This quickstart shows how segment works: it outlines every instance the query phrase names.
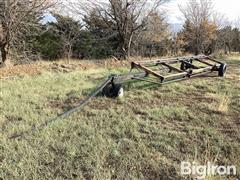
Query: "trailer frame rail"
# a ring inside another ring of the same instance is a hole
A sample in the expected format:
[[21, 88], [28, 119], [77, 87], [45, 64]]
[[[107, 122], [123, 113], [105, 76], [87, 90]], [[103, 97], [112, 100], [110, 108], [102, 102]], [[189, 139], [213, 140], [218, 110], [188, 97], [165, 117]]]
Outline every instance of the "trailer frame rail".
[[[137, 80], [149, 82], [161, 85], [168, 84], [174, 82], [185, 80], [195, 77], [202, 76], [202, 75], [214, 72], [218, 72], [218, 76], [223, 77], [225, 74], [228, 66], [224, 63], [208, 56], [201, 55], [199, 56], [194, 56], [174, 58], [154, 60], [148, 61], [135, 61], [131, 62], [131, 68], [128, 74], [115, 75], [111, 75], [112, 80], [103, 90], [103, 95], [110, 97], [116, 97], [120, 95], [123, 91], [122, 84], [133, 80]], [[163, 69], [168, 70], [167, 73], [162, 71]], [[162, 69], [158, 68], [161, 65]], [[149, 80], [150, 76], [153, 79]], [[135, 69], [138, 72], [134, 72]]]

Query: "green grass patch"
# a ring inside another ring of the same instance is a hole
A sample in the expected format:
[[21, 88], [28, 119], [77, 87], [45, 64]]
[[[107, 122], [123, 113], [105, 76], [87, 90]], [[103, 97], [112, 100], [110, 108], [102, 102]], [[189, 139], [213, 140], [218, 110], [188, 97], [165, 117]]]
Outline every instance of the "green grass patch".
[[[204, 163], [208, 161], [213, 161], [220, 165], [236, 165], [239, 171], [240, 165], [240, 138], [239, 134], [240, 100], [240, 93], [239, 78], [235, 78], [239, 73], [239, 65], [240, 59], [233, 58], [226, 61], [230, 63], [228, 74], [224, 79], [217, 77], [198, 78], [187, 81], [161, 86], [153, 86], [148, 83], [139, 82], [125, 85], [125, 95], [123, 99], [110, 99], [99, 96], [95, 98], [79, 112], [73, 114], [64, 120], [53, 123], [43, 129], [31, 132], [30, 130], [44, 123], [58, 114], [75, 106], [100, 84], [109, 74], [128, 72], [125, 68], [112, 72], [102, 69], [64, 73], [45, 72], [38, 76], [18, 78], [11, 80], [1, 80], [0, 107], [1, 112], [0, 123], [0, 178], [5, 179], [131, 179], [182, 179], [179, 173], [180, 162], [189, 160]], [[12, 135], [20, 134], [25, 131], [30, 132], [21, 138], [9, 139]]]

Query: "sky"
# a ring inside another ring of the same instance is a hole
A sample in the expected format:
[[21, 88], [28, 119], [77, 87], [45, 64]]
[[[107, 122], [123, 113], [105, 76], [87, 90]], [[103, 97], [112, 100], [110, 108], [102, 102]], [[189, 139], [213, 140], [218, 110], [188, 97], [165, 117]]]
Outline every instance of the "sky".
[[[236, 21], [239, 17], [240, 19], [240, 0], [212, 0], [214, 5], [214, 9], [218, 12], [225, 15], [230, 21]], [[188, 3], [188, 0], [171, 0], [170, 2], [164, 5], [166, 9], [169, 23], [182, 23], [183, 19], [181, 17], [182, 15], [180, 11], [178, 6], [186, 4], [187, 1]]]
[[[226, 18], [228, 18], [229, 21], [234, 22], [238, 19], [240, 19], [240, 0], [212, 0], [214, 5], [214, 9], [219, 13], [224, 14]], [[183, 5], [187, 3], [190, 0], [170, 0], [170, 2], [165, 4], [164, 5], [164, 9], [167, 13], [167, 17], [168, 23], [173, 24], [183, 24], [182, 14], [181, 13], [179, 9], [179, 5]], [[49, 21], [55, 21], [55, 20], [51, 15], [47, 15], [45, 18], [44, 22]]]

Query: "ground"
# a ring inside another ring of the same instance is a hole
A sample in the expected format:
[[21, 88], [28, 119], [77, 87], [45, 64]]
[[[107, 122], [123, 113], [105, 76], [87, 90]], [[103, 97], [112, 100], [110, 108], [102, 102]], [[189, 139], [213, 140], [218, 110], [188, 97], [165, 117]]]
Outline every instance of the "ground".
[[[46, 123], [57, 114], [72, 108], [83, 99], [102, 82], [108, 74], [127, 71], [125, 65], [120, 62], [116, 63], [97, 63], [83, 62], [66, 65], [62, 63], [45, 63], [17, 66], [5, 69], [0, 69], [1, 86], [0, 101], [0, 109], [1, 113], [0, 120], [0, 179], [129, 179], [184, 179], [179, 174], [181, 161], [194, 161], [201, 164], [211, 161], [219, 165], [236, 165], [239, 173], [240, 163], [240, 56], [232, 56], [224, 59], [229, 65], [226, 78], [214, 77], [199, 78], [160, 87], [143, 83], [129, 84], [125, 86], [125, 95], [123, 99], [110, 99], [99, 96], [95, 98], [85, 108], [63, 120]], [[219, 179], [219, 177], [207, 177], [207, 179]], [[237, 179], [231, 176], [222, 178]]]

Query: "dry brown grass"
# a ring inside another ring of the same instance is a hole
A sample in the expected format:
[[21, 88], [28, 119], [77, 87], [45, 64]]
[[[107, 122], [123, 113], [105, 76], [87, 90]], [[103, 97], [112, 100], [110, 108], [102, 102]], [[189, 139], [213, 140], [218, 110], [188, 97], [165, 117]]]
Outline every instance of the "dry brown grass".
[[[214, 77], [193, 79], [189, 81], [181, 82], [159, 87], [149, 88], [149, 84], [141, 82], [125, 85], [125, 97], [121, 99], [109, 99], [102, 97], [96, 97], [81, 111], [73, 114], [63, 121], [58, 121], [41, 130], [18, 139], [9, 139], [12, 135], [19, 134], [43, 123], [65, 110], [75, 106], [77, 102], [83, 99], [115, 68], [115, 73], [122, 73], [121, 69], [116, 68], [116, 63], [99, 65], [92, 62], [78, 62], [72, 61], [71, 64], [86, 66], [90, 64], [88, 69], [73, 69], [70, 73], [56, 72], [51, 67], [57, 67], [64, 70], [72, 67], [64, 62], [38, 62], [45, 66], [50, 67], [49, 72], [43, 72], [39, 75], [26, 76], [12, 80], [1, 80], [0, 105], [1, 117], [0, 121], [3, 125], [0, 132], [0, 179], [144, 179], [184, 179], [179, 174], [180, 161], [195, 160], [203, 165], [207, 160], [214, 161], [218, 165], [226, 165], [233, 164], [240, 168], [240, 127], [239, 120], [240, 114], [239, 87], [237, 78], [231, 78], [239, 73], [239, 60], [228, 59], [230, 70], [225, 78]], [[221, 177], [225, 180], [232, 177]], [[64, 69], [61, 65], [67, 66]]]

